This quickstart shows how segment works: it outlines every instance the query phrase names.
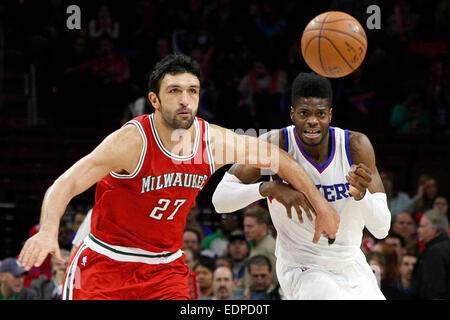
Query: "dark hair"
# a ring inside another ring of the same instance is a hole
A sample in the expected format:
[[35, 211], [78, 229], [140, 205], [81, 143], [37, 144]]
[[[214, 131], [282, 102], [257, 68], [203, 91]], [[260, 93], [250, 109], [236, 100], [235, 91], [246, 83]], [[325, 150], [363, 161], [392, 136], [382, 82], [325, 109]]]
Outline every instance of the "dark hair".
[[293, 106], [300, 97], [308, 98], [309, 97], [313, 97], [327, 99], [331, 106], [332, 101], [332, 97], [333, 93], [331, 83], [328, 78], [319, 75], [312, 72], [310, 73], [300, 73], [294, 80], [292, 85], [291, 100]]
[[195, 234], [200, 244], [203, 239], [203, 236], [201, 234], [197, 229], [191, 228], [185, 228], [184, 232], [183, 233], [183, 234], [187, 232], [191, 232]]
[[389, 231], [389, 232], [386, 238], [394, 238], [399, 239], [402, 247], [405, 248], [406, 244], [406, 242], [405, 238], [398, 234], [393, 231]]
[[199, 254], [198, 257], [198, 263], [195, 265], [194, 270], [199, 266], [202, 266], [208, 269], [213, 273], [216, 267], [215, 264], [215, 260], [212, 258], [208, 256], [201, 254]]
[[149, 78], [149, 90], [154, 93], [159, 94], [160, 85], [162, 80], [167, 73], [173, 75], [183, 73], [190, 73], [196, 76], [200, 81], [201, 73], [199, 64], [188, 56], [180, 54], [169, 54], [157, 63], [156, 64]]
[[264, 224], [268, 225], [269, 226], [271, 222], [270, 213], [263, 207], [252, 207], [244, 212], [244, 217], [254, 217], [257, 221], [259, 225]]
[[272, 271], [272, 265], [270, 260], [267, 256], [263, 255], [257, 255], [250, 258], [247, 263], [247, 269], [250, 274], [251, 269], [251, 265], [262, 266], [268, 265], [269, 272]]

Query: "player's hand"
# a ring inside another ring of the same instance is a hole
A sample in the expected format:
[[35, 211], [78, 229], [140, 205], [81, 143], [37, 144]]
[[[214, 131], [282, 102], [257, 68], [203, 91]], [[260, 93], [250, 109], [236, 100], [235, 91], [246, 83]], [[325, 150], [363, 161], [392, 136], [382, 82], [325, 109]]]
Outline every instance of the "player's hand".
[[314, 209], [304, 194], [298, 191], [289, 185], [279, 181], [275, 181], [267, 182], [262, 183], [260, 187], [260, 193], [265, 197], [271, 195], [279, 202], [285, 206], [289, 219], [293, 218], [292, 217], [292, 206], [296, 210], [298, 218], [300, 223], [303, 223], [302, 211], [303, 210], [310, 221], [314, 220], [313, 219], [312, 214], [316, 215]]
[[61, 263], [65, 262], [61, 255], [59, 246], [57, 236], [48, 232], [40, 231], [39, 232], [27, 240], [19, 255], [18, 259], [26, 271], [30, 270], [33, 266], [38, 268], [43, 262], [49, 253], [53, 254], [57, 262]]
[[364, 196], [372, 180], [372, 173], [370, 169], [363, 163], [353, 164], [346, 178], [350, 184], [349, 193], [353, 196], [356, 201], [361, 200]]
[[329, 245], [333, 244], [336, 238], [336, 234], [338, 230], [340, 221], [340, 217], [338, 213], [332, 208], [330, 207], [326, 210], [317, 210], [316, 218], [315, 223], [315, 231], [313, 239], [313, 243], [317, 243], [322, 235], [328, 238], [328, 243]]

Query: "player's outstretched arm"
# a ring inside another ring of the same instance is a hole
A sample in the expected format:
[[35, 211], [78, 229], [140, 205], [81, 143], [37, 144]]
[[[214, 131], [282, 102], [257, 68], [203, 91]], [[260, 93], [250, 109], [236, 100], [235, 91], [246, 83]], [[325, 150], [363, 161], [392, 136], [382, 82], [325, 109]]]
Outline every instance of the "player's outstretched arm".
[[[313, 208], [304, 194], [296, 190], [289, 185], [280, 181], [275, 174], [273, 181], [255, 182], [260, 179], [262, 174], [269, 175], [269, 172], [263, 174], [261, 169], [241, 164], [234, 164], [226, 173], [216, 188], [212, 198], [212, 202], [216, 211], [220, 213], [227, 212], [233, 212], [243, 208], [254, 202], [267, 197], [272, 196], [279, 202], [285, 206], [288, 217], [292, 218], [292, 207], [296, 211], [299, 221], [303, 223], [302, 208], [309, 219], [312, 220], [311, 213], [315, 214]], [[259, 139], [269, 142], [284, 149], [284, 136], [282, 130], [272, 130], [260, 136]], [[233, 198], [233, 202], [228, 200]]]
[[256, 168], [269, 169], [288, 182], [293, 187], [297, 190], [305, 194], [317, 215], [313, 242], [318, 242], [321, 234], [326, 233], [330, 239], [334, 239], [339, 225], [339, 215], [329, 204], [321, 194], [298, 162], [286, 152], [275, 145], [254, 137], [243, 135], [238, 135], [227, 129], [211, 125], [211, 141], [216, 169], [230, 163], [238, 163]]
[[382, 181], [376, 166], [375, 153], [372, 145], [366, 135], [356, 132], [349, 132], [349, 149], [353, 164], [347, 176], [350, 187], [349, 191], [357, 202], [363, 215], [367, 229], [378, 239], [386, 237], [390, 228], [391, 216], [387, 203], [387, 199]]
[[57, 260], [63, 262], [60, 254], [58, 242], [58, 235], [60, 220], [65, 211], [68, 204], [72, 198], [88, 189], [111, 171], [122, 172], [133, 172], [137, 164], [143, 145], [142, 139], [136, 127], [132, 125], [127, 125], [111, 134], [89, 154], [78, 161], [59, 177], [55, 181], [46, 191], [41, 209], [40, 226], [39, 232], [27, 240], [19, 255], [19, 260], [27, 271], [33, 266], [40, 266], [49, 253], [54, 255]]

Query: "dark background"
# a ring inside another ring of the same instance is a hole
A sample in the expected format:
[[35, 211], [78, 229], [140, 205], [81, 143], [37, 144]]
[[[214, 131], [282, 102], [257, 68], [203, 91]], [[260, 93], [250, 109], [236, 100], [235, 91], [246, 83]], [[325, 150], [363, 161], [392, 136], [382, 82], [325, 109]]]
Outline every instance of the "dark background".
[[[253, 116], [242, 103], [242, 97], [238, 90], [240, 82], [257, 61], [262, 61], [270, 72], [279, 69], [286, 73], [288, 85], [300, 71], [310, 72], [299, 51], [302, 30], [314, 16], [329, 10], [340, 10], [355, 16], [364, 27], [368, 38], [368, 51], [360, 70], [346, 77], [332, 80], [334, 95], [332, 125], [365, 133], [370, 138], [375, 150], [379, 169], [393, 170], [396, 188], [413, 195], [417, 192], [417, 178], [425, 172], [437, 177], [440, 193], [448, 197], [449, 189], [450, 132], [448, 110], [450, 100], [448, 50], [450, 11], [449, 1], [402, 1], [398, 0], [372, 1], [355, 0], [329, 1], [230, 1], [226, 0], [158, 1], [149, 0], [108, 2], [111, 19], [120, 23], [119, 36], [111, 40], [112, 50], [129, 64], [130, 78], [123, 81], [109, 81], [94, 68], [103, 62], [97, 59], [102, 38], [95, 38], [89, 34], [89, 24], [104, 3], [99, 1], [22, 1], [0, 2], [0, 198], [0, 258], [18, 255], [31, 227], [38, 222], [40, 207], [45, 191], [57, 177], [131, 117], [126, 111], [129, 103], [146, 94], [148, 77], [154, 63], [166, 54], [176, 51], [191, 55], [202, 63], [204, 75], [199, 115], [210, 122], [233, 129], [264, 128], [278, 128], [289, 125], [289, 87], [271, 100], [281, 102], [270, 113], [260, 112]], [[393, 107], [417, 96], [416, 112], [429, 119], [412, 131], [400, 132], [390, 124]], [[215, 174], [198, 198], [202, 218], [214, 225], [219, 221], [212, 214], [211, 196], [225, 169]], [[86, 211], [93, 205], [95, 186], [71, 201], [62, 223], [70, 224], [73, 213], [79, 210]], [[376, 3], [381, 9], [381, 29], [370, 30], [366, 28], [366, 7]], [[68, 30], [66, 8], [72, 4], [80, 5], [82, 30]]]

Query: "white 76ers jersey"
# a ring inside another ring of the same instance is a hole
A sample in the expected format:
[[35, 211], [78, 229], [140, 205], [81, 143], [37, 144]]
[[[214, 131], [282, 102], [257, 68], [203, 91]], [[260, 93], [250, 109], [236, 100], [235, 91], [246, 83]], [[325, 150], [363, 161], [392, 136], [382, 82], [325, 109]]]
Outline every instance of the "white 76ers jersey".
[[340, 215], [340, 224], [334, 245], [329, 246], [326, 238], [322, 236], [317, 244], [312, 243], [314, 232], [315, 219], [311, 222], [303, 211], [303, 225], [299, 222], [296, 212], [293, 208], [291, 220], [287, 215], [285, 207], [272, 197], [268, 198], [268, 205], [272, 220], [277, 230], [276, 255], [278, 259], [282, 259], [285, 263], [297, 266], [316, 266], [331, 267], [337, 263], [343, 263], [361, 256], [362, 231], [364, 227], [364, 221], [360, 212], [354, 208], [356, 202], [348, 191], [349, 187], [346, 177], [352, 163], [348, 145], [348, 131], [334, 127], [329, 127], [331, 138], [331, 152], [326, 162], [321, 165], [316, 164], [302, 149], [294, 125], [283, 129], [285, 137], [285, 150], [297, 160], [322, 194]]

